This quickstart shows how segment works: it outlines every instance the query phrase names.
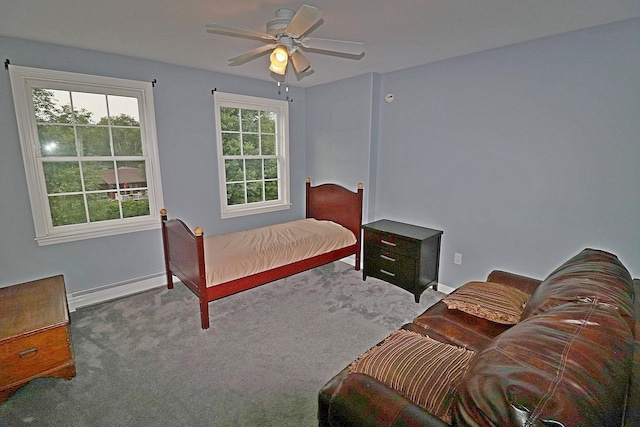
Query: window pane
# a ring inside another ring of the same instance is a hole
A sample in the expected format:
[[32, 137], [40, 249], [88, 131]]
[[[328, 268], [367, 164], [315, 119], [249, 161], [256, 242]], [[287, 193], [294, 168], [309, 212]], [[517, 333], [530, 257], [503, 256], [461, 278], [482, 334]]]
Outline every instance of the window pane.
[[275, 133], [276, 125], [276, 117], [277, 117], [276, 113], [267, 111], [261, 111], [261, 133]]
[[265, 183], [265, 200], [270, 201], [277, 200], [279, 199], [278, 188], [278, 182], [276, 181], [268, 181], [266, 182]]
[[78, 142], [82, 148], [82, 154], [85, 156], [111, 156], [111, 150], [109, 138], [109, 129], [105, 127], [77, 127]]
[[77, 156], [74, 131], [73, 126], [43, 125], [37, 125], [41, 151], [41, 155], [44, 157], [50, 157]]
[[247, 203], [263, 202], [262, 182], [251, 182], [247, 184]]
[[243, 148], [243, 155], [248, 156], [255, 155], [259, 155], [259, 138], [258, 134], [243, 134], [243, 142], [242, 140]]
[[220, 107], [220, 113], [221, 129], [223, 132], [227, 131], [231, 131], [240, 132], [240, 127], [239, 110], [238, 108]]
[[244, 181], [244, 176], [243, 161], [238, 159], [234, 159], [232, 160], [225, 160], [226, 183], [227, 182], [240, 181]]
[[78, 92], [72, 92], [72, 99], [74, 111], [75, 123], [82, 124], [97, 124], [104, 118], [108, 118], [106, 99], [106, 95], [102, 94]]
[[224, 156], [228, 156], [241, 155], [240, 143], [239, 138], [239, 134], [235, 133], [222, 133], [222, 148]]
[[248, 109], [242, 109], [242, 132], [259, 132], [259, 123], [260, 111], [256, 110]]
[[262, 160], [259, 159], [255, 160], [245, 160], [246, 168], [246, 180], [259, 180], [263, 179], [262, 168]]
[[85, 212], [84, 199], [82, 195], [66, 195], [64, 196], [53, 196], [49, 197], [49, 204], [53, 226], [59, 226], [85, 223], [87, 222]]
[[54, 194], [74, 192], [78, 192], [82, 191], [79, 166], [78, 162], [43, 162], [43, 168], [47, 191], [48, 194]]
[[150, 215], [149, 204], [149, 200], [146, 198], [140, 198], [142, 199], [125, 200], [122, 202], [123, 216], [126, 218]]
[[114, 163], [111, 161], [94, 162], [88, 161], [90, 162], [82, 162], [82, 169], [85, 187], [85, 191], [93, 191], [102, 190], [116, 187], [111, 187], [111, 185], [115, 185], [115, 180], [113, 177], [113, 168]]
[[111, 95], [108, 95], [108, 100], [109, 114], [113, 125], [122, 126], [126, 125], [133, 126], [139, 126], [140, 124], [138, 102], [137, 98]]
[[278, 161], [275, 159], [265, 159], [264, 162], [264, 175], [265, 179], [277, 179], [278, 177]]
[[37, 122], [58, 123], [72, 123], [71, 110], [71, 102], [70, 93], [66, 91], [35, 88], [32, 91], [34, 106], [34, 111], [35, 117]]
[[114, 154], [117, 156], [143, 156], [141, 133], [139, 128], [112, 128], [112, 133], [114, 149]]
[[234, 184], [227, 184], [227, 203], [229, 206], [234, 205], [243, 204], [245, 203], [244, 190], [244, 183], [236, 183]]
[[263, 155], [276, 155], [276, 142], [275, 135], [262, 135], [261, 141], [262, 143], [261, 149]]
[[117, 172], [120, 189], [133, 189], [147, 187], [145, 161], [117, 161]]
[[116, 219], [121, 219], [119, 204], [116, 200], [110, 198], [107, 193], [96, 193], [94, 194], [88, 194], [87, 199], [90, 221], [93, 222]]

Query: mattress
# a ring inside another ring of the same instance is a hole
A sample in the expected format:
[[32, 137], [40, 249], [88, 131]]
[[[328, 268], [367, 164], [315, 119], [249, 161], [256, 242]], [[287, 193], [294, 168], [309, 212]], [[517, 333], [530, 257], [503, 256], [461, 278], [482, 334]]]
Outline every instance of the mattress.
[[352, 245], [356, 243], [356, 238], [351, 231], [332, 221], [322, 221], [310, 218], [299, 220], [244, 231], [204, 237], [205, 266], [207, 285], [208, 287], [251, 275]]

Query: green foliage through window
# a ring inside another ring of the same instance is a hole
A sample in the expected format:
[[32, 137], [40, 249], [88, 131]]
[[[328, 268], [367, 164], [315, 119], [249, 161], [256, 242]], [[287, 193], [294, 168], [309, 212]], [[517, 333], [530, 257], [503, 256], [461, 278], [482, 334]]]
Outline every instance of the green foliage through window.
[[222, 152], [224, 159], [227, 202], [229, 206], [280, 200], [279, 183], [280, 178], [277, 142], [278, 137], [276, 124], [278, 118], [276, 112], [256, 109], [220, 106], [219, 110], [222, 142]]
[[33, 88], [32, 96], [40, 146], [40, 159], [42, 163], [52, 223], [54, 227], [150, 215], [146, 171], [146, 161], [144, 157], [137, 98], [42, 88]]

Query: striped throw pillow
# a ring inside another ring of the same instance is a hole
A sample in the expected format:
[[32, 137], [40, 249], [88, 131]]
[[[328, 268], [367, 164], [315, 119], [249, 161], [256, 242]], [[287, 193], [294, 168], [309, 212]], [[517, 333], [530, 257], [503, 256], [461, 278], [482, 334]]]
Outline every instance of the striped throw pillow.
[[529, 300], [530, 295], [519, 290], [513, 287], [493, 282], [479, 282], [473, 281], [465, 284], [446, 297], [442, 300], [449, 309], [456, 309], [478, 317], [484, 318], [497, 323], [508, 324], [514, 324], [518, 323], [524, 308]]
[[373, 348], [361, 356], [349, 366], [349, 373], [361, 373], [371, 376], [399, 393], [409, 400], [448, 423], [451, 423], [451, 405], [455, 392], [474, 353], [473, 351], [439, 342], [429, 337], [408, 330], [398, 330], [393, 333], [379, 345]]

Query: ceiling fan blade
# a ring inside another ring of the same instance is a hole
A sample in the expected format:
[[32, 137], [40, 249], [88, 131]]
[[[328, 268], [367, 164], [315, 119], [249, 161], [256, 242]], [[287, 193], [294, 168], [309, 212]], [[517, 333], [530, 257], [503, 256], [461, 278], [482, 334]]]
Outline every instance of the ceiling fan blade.
[[312, 27], [322, 19], [323, 12], [314, 7], [306, 5], [302, 5], [293, 17], [286, 28], [286, 32], [294, 38], [300, 37], [310, 30]]
[[295, 50], [291, 55], [291, 61], [295, 70], [298, 74], [302, 73], [306, 71], [311, 67], [310, 63], [303, 53], [299, 50]]
[[227, 35], [258, 39], [265, 40], [276, 40], [276, 38], [268, 34], [246, 30], [230, 27], [223, 26], [218, 24], [213, 23], [206, 25], [207, 29], [207, 32], [214, 33], [219, 33]]
[[[269, 44], [255, 48], [240, 55], [227, 60], [232, 63], [242, 63], [246, 62], [263, 53], [276, 47], [278, 44]], [[232, 64], [230, 65], [236, 65]]]
[[364, 53], [364, 43], [326, 39], [308, 38], [301, 40], [300, 44], [304, 47], [311, 49], [335, 52], [358, 56]]

